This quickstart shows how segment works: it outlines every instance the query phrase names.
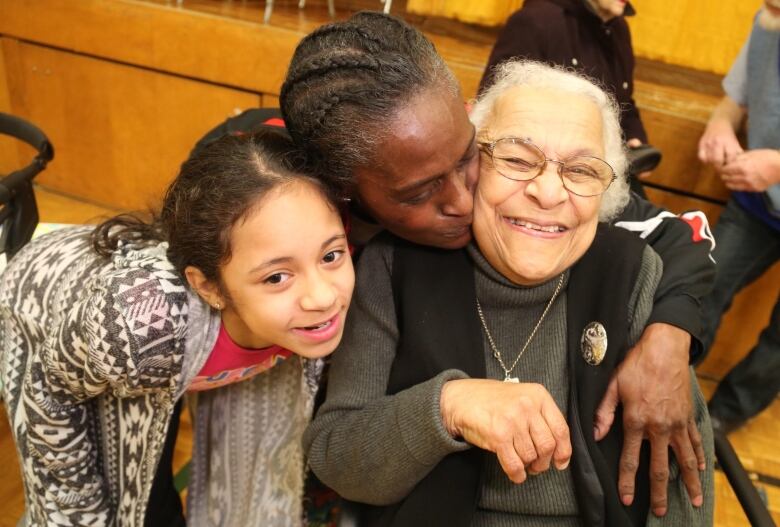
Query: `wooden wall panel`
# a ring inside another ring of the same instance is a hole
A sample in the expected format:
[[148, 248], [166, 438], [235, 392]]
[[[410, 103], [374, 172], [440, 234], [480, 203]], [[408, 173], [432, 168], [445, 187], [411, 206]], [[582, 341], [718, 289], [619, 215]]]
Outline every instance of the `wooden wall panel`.
[[[17, 148], [17, 141], [4, 135], [0, 135], [0, 177], [22, 166]], [[11, 107], [10, 98], [8, 90], [5, 54], [3, 52], [3, 41], [4, 39], [0, 38], [0, 112], [11, 113]]]
[[279, 98], [277, 95], [267, 94], [263, 94], [261, 97], [261, 107], [266, 108], [280, 108]]
[[14, 112], [35, 122], [48, 134], [56, 150], [56, 159], [40, 177], [39, 183], [62, 192], [118, 208], [141, 208], [154, 204], [196, 141], [205, 131], [234, 113], [259, 104], [259, 95], [230, 89], [21, 42], [14, 70], [9, 71], [10, 96]]
[[719, 178], [709, 166], [702, 165], [697, 157], [698, 143], [711, 113], [719, 100], [717, 96], [645, 81], [636, 81], [636, 98], [649, 138], [649, 142], [660, 149], [664, 156], [660, 165], [652, 174], [649, 181], [671, 188], [722, 201], [728, 199], [729, 192]]
[[645, 191], [650, 201], [655, 204], [665, 208], [677, 214], [691, 210], [700, 210], [705, 213], [711, 226], [715, 225], [723, 209], [721, 205], [707, 201], [693, 198], [672, 192], [656, 189], [646, 186]]
[[301, 34], [281, 28], [159, 4], [126, 0], [2, 0], [0, 4], [0, 33], [23, 40], [43, 42], [52, 46], [155, 69], [198, 78], [262, 93], [277, 93], [286, 72], [287, 63]]

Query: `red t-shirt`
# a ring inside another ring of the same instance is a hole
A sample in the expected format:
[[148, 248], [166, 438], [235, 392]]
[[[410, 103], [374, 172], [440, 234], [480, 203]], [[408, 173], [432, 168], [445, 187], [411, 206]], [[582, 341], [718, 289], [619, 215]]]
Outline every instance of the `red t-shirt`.
[[201, 391], [217, 388], [229, 384], [242, 381], [267, 370], [291, 356], [293, 352], [277, 346], [259, 349], [243, 348], [233, 341], [222, 323], [215, 345], [204, 366], [189, 386], [188, 391]]

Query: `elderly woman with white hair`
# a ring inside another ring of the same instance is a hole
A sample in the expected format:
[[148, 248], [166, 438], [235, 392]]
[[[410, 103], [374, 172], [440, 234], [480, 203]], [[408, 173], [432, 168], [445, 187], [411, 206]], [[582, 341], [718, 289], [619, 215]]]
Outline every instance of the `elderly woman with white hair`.
[[345, 497], [364, 504], [360, 525], [571, 526], [707, 525], [712, 524], [713, 468], [712, 439], [704, 399], [693, 379], [696, 422], [703, 435], [705, 458], [699, 460], [704, 502], [691, 505], [674, 459], [668, 476], [668, 508], [664, 517], [650, 513], [648, 447], [643, 444], [635, 495], [621, 496], [617, 487], [623, 428], [619, 422], [598, 442], [594, 436], [594, 411], [624, 353], [637, 341], [648, 318], [663, 265], [657, 255], [638, 238], [606, 224], [627, 203], [626, 160], [621, 142], [616, 105], [612, 98], [583, 77], [533, 62], [511, 62], [502, 67], [495, 83], [475, 105], [472, 115], [483, 157], [475, 199], [472, 245], [455, 251], [413, 245], [388, 235], [371, 242], [360, 259], [356, 291], [342, 343], [334, 356], [326, 400], [304, 438], [311, 467], [320, 479]]

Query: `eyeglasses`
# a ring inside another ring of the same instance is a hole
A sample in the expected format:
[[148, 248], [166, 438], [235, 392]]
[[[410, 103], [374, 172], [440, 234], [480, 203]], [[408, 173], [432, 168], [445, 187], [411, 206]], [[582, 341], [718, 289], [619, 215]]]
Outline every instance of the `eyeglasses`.
[[582, 197], [590, 197], [602, 194], [616, 178], [614, 171], [607, 162], [597, 157], [589, 156], [577, 156], [560, 161], [547, 158], [540, 148], [527, 139], [509, 137], [490, 142], [479, 142], [477, 146], [490, 155], [494, 166], [499, 174], [511, 180], [520, 181], [530, 181], [543, 173], [548, 162], [558, 164], [558, 173], [564, 187], [567, 191]]

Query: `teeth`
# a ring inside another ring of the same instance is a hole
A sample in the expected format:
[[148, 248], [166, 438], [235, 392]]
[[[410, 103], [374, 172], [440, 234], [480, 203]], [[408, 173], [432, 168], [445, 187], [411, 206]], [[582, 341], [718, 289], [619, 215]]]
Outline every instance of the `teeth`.
[[327, 321], [323, 323], [315, 326], [309, 326], [304, 328], [304, 329], [309, 330], [316, 330], [321, 329], [330, 325], [330, 321]]
[[512, 218], [508, 218], [509, 222], [515, 225], [520, 226], [534, 230], [544, 232], [556, 233], [557, 232], [563, 232], [565, 229], [562, 227], [554, 225], [548, 226], [542, 226], [532, 223], [525, 221]]

